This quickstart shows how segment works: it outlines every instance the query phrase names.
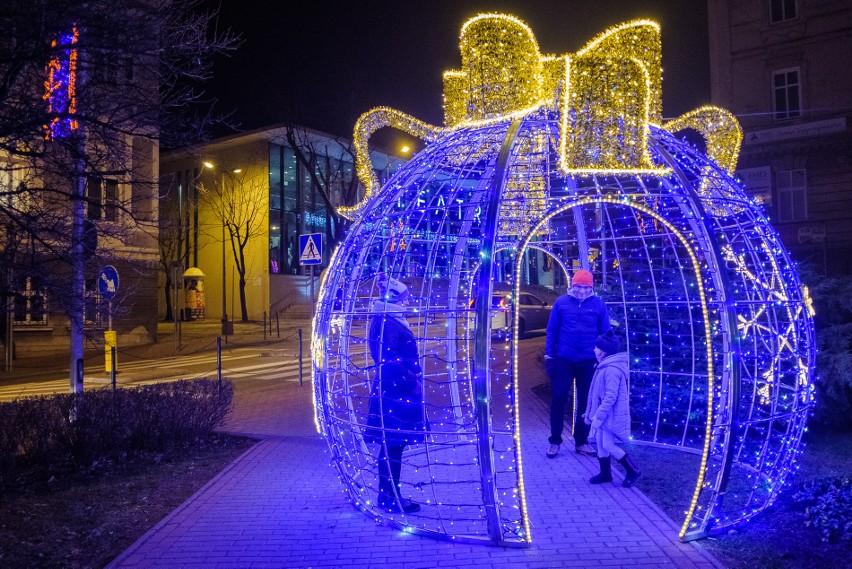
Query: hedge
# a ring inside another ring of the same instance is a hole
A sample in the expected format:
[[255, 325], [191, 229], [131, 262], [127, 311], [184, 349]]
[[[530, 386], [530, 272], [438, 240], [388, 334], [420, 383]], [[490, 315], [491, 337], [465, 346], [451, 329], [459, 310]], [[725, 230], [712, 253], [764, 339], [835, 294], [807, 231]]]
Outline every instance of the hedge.
[[161, 451], [208, 434], [221, 425], [231, 409], [234, 389], [231, 381], [197, 379], [154, 384], [134, 388], [102, 389], [76, 394], [65, 394], [28, 398], [0, 404], [0, 478], [7, 479], [19, 466], [68, 464], [87, 465], [102, 459], [117, 458], [138, 451]]

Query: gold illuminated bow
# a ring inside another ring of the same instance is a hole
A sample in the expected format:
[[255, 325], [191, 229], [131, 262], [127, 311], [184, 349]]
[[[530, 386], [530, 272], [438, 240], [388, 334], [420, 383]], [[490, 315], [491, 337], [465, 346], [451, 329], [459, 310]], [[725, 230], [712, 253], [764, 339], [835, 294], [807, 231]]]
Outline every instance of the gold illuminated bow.
[[[355, 128], [356, 170], [366, 189], [364, 199], [354, 206], [338, 208], [341, 214], [350, 218], [357, 217], [379, 185], [368, 154], [368, 139], [379, 127], [392, 126], [431, 143], [447, 131], [523, 116], [542, 107], [557, 109], [560, 116], [559, 169], [566, 174], [666, 174], [670, 170], [654, 162], [648, 146], [649, 124], [662, 125], [660, 27], [654, 22], [645, 19], [628, 22], [603, 32], [574, 54], [542, 56], [532, 30], [518, 18], [502, 14], [480, 14], [463, 24], [460, 36], [462, 69], [445, 71], [443, 101], [445, 127], [429, 125], [399, 111], [385, 107], [374, 109], [360, 116]], [[666, 123], [662, 127], [672, 132], [692, 127], [706, 138], [708, 156], [729, 174], [734, 171], [743, 134], [735, 117], [723, 109], [705, 106]]]

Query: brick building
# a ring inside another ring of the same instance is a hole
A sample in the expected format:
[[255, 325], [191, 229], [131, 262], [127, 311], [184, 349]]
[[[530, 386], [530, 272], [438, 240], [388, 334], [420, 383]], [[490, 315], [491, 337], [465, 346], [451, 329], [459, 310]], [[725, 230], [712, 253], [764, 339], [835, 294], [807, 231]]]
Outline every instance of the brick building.
[[712, 103], [732, 111], [741, 123], [745, 134], [737, 172], [750, 192], [765, 203], [770, 218], [793, 257], [831, 275], [852, 271], [852, 75], [846, 71], [852, 52], [852, 4], [845, 0], [708, 0]]

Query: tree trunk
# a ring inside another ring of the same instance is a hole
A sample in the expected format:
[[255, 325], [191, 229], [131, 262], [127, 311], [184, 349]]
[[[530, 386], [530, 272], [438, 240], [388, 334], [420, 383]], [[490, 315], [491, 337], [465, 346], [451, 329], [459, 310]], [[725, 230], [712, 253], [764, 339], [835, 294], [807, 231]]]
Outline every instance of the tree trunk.
[[166, 312], [165, 316], [164, 321], [173, 321], [172, 293], [172, 284], [171, 271], [167, 269], [165, 272], [166, 275], [165, 290]]
[[[245, 289], [246, 282], [245, 278], [246, 270], [246, 264], [244, 251], [248, 238], [244, 242], [236, 238], [232, 233], [231, 237], [232, 241], [232, 250], [234, 254], [235, 260], [236, 271], [239, 275], [239, 279], [238, 283], [241, 309], [241, 322], [249, 322], [248, 316]], [[248, 228], [246, 233], [249, 234]]]
[[246, 283], [243, 272], [242, 274], [241, 272], [239, 280], [239, 290], [241, 310], [241, 318], [242, 322], [248, 322], [249, 320], [247, 310], [245, 287]]

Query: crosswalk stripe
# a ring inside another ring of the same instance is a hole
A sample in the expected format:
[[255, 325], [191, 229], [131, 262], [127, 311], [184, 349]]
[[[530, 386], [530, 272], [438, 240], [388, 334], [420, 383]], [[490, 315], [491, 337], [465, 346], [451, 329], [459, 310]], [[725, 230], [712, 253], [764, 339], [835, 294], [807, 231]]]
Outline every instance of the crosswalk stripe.
[[[170, 364], [189, 365], [195, 365], [201, 363], [211, 363], [215, 365], [216, 359], [214, 354], [213, 356], [209, 355], [191, 356], [185, 357], [175, 356], [156, 360], [159, 367], [166, 367]], [[117, 368], [120, 371], [124, 370], [147, 369], [151, 367], [151, 361], [140, 360], [124, 363], [119, 360]], [[223, 355], [222, 359], [223, 363], [243, 359], [252, 358], [256, 358], [257, 354], [246, 354], [242, 355]], [[95, 365], [84, 368], [86, 373], [97, 373], [105, 368], [103, 365]]]
[[258, 369], [262, 369], [278, 367], [279, 368], [283, 367], [287, 367], [287, 364], [280, 362], [269, 362], [267, 363], [248, 366], [244, 366], [233, 368], [223, 368], [223, 372], [227, 369], [231, 371], [235, 371], [239, 372], [253, 370]]
[[[294, 377], [298, 378], [298, 370], [286, 372], [284, 371], [276, 371], [272, 373], [265, 373], [267, 374], [260, 373], [264, 370], [258, 370], [254, 372], [227, 373], [223, 371], [223, 376], [227, 377], [231, 379], [236, 379], [249, 377], [256, 378], [261, 376], [266, 377]], [[310, 376], [310, 370], [303, 370], [303, 376]]]
[[[297, 381], [299, 375], [298, 362], [288, 361], [274, 361], [260, 364], [236, 367], [229, 369], [223, 367], [222, 374], [225, 379], [244, 379], [248, 378], [260, 380]], [[67, 393], [69, 389], [69, 382], [67, 378], [42, 382], [9, 386], [0, 386], [0, 401], [9, 401], [21, 397], [26, 397]], [[130, 386], [145, 385], [181, 379], [215, 378], [217, 374], [215, 368], [207, 371], [180, 374], [172, 377], [167, 376], [128, 382], [121, 384]], [[98, 376], [100, 380], [96, 381], [89, 379], [85, 384], [87, 390], [108, 387], [112, 385], [102, 376]], [[310, 362], [306, 362], [303, 366], [303, 380], [310, 381]], [[241, 359], [258, 356], [254, 355], [240, 356], [231, 359]], [[151, 362], [148, 362], [147, 368], [151, 368]], [[158, 365], [156, 369], [163, 369]], [[162, 362], [158, 359], [157, 364]]]

